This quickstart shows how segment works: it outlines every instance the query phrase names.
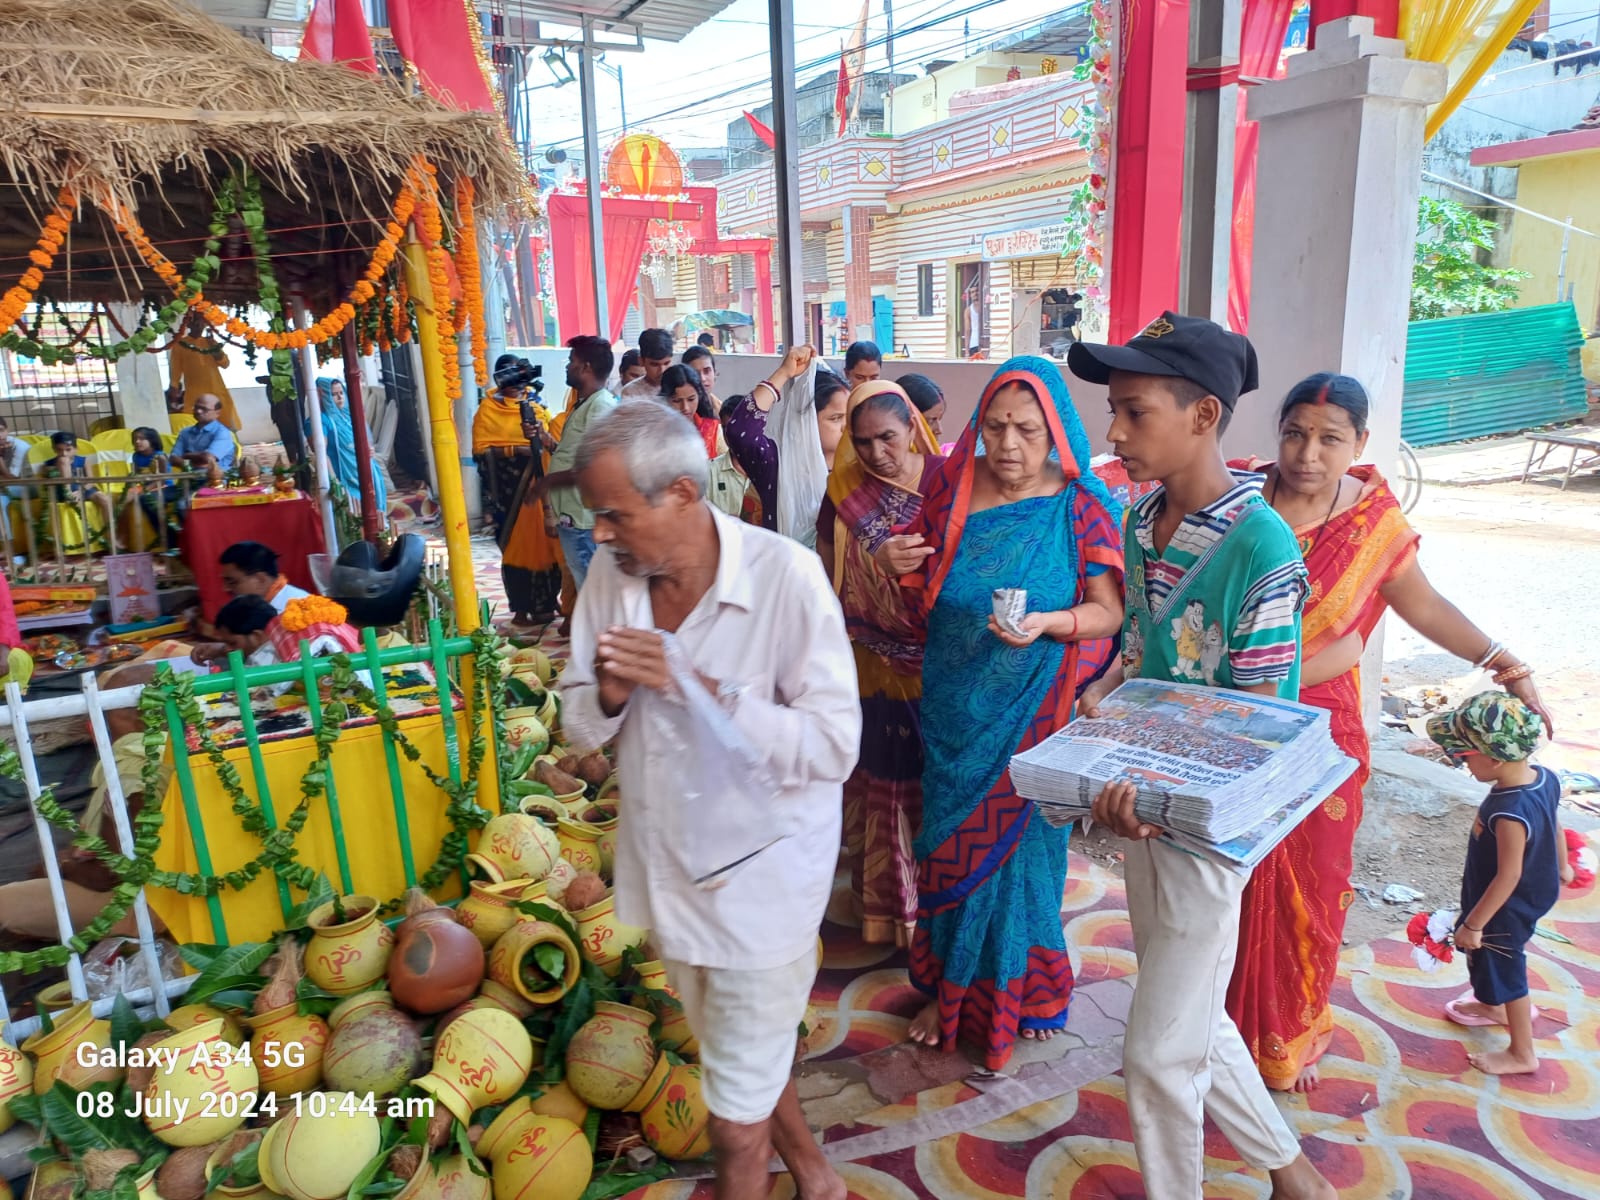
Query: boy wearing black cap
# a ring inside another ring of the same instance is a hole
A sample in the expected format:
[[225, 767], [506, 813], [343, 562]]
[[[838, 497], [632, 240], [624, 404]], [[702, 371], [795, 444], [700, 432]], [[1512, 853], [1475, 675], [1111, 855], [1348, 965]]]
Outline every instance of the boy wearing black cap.
[[[1300, 613], [1305, 591], [1305, 567], [1292, 531], [1261, 497], [1259, 476], [1234, 476], [1222, 457], [1219, 440], [1240, 395], [1258, 387], [1255, 353], [1248, 340], [1207, 321], [1167, 312], [1124, 346], [1073, 344], [1067, 361], [1079, 378], [1109, 385], [1113, 420], [1108, 438], [1135, 482], [1158, 480], [1164, 485], [1131, 508], [1125, 529], [1126, 605], [1121, 668], [1084, 698], [1086, 711], [1125, 675], [1298, 698]], [[1297, 1139], [1277, 1108], [1223, 1005], [1236, 951], [1244, 877], [1153, 838], [1160, 831], [1137, 820], [1132, 786], [1112, 783], [1094, 803], [1094, 818], [1129, 840], [1124, 871], [1140, 972], [1125, 1036], [1124, 1074], [1135, 1145], [1148, 1195], [1164, 1200], [1201, 1200], [1203, 1175], [1203, 1115], [1208, 1112], [1248, 1164], [1270, 1172], [1278, 1200], [1329, 1200], [1337, 1194], [1302, 1154]]]

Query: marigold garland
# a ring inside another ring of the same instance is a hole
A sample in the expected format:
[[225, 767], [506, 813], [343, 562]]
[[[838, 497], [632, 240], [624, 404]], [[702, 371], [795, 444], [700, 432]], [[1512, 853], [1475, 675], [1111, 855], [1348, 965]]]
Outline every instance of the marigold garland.
[[289, 601], [278, 620], [288, 632], [298, 633], [320, 624], [338, 625], [345, 623], [348, 613], [344, 606], [329, 598], [317, 594]]
[[63, 244], [76, 208], [77, 198], [71, 189], [64, 187], [59, 190], [53, 211], [46, 215], [36, 246], [28, 254], [31, 265], [22, 275], [16, 284], [0, 297], [0, 330], [9, 330], [23, 316], [43, 278]]
[[[429, 279], [433, 297], [433, 310], [438, 327], [447, 398], [452, 404], [460, 399], [462, 392], [455, 328], [449, 301], [449, 277], [450, 255], [443, 243], [443, 223], [436, 189], [430, 183], [420, 200], [418, 208], [427, 244], [426, 253]], [[436, 171], [430, 163], [426, 168], [431, 177]]]
[[461, 281], [465, 311], [469, 325], [476, 386], [480, 394], [488, 391], [491, 385], [487, 361], [487, 341], [483, 291], [474, 211], [475, 189], [470, 179], [463, 179], [457, 184], [456, 203], [458, 225], [457, 274]]

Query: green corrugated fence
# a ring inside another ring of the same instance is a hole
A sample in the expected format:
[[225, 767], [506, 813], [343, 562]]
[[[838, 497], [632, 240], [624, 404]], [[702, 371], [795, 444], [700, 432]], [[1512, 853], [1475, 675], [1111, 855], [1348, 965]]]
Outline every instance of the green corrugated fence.
[[1409, 324], [1401, 437], [1416, 447], [1521, 431], [1584, 417], [1588, 407], [1580, 360], [1584, 337], [1573, 304], [1563, 303]]

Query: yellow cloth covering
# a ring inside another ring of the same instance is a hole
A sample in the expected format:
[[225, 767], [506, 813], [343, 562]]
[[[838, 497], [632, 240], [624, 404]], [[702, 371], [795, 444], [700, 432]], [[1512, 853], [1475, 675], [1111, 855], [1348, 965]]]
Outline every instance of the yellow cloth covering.
[[222, 377], [222, 370], [229, 362], [225, 352], [214, 357], [200, 349], [188, 349], [189, 344], [199, 347], [217, 347], [217, 343], [208, 337], [190, 338], [179, 337], [169, 350], [169, 384], [182, 385], [184, 393], [185, 411], [192, 413], [195, 400], [202, 394], [216, 395], [221, 403], [220, 420], [231, 430], [236, 432], [242, 427], [234, 401]]
[[[403, 895], [406, 885], [380, 728], [376, 724], [344, 730], [331, 755], [354, 893], [386, 900]], [[189, 759], [214, 873], [236, 870], [261, 853], [260, 840], [243, 831], [211, 764], [201, 755]], [[449, 826], [446, 816], [447, 797], [429, 781], [420, 767], [399, 756], [415, 869], [419, 876], [432, 867]], [[219, 894], [229, 944], [268, 940], [284, 926], [275, 876], [265, 872], [242, 891], [226, 889]], [[262, 744], [261, 751], [278, 822], [285, 822], [299, 800], [301, 778], [316, 756], [312, 737], [305, 736]], [[224, 940], [212, 927], [207, 900], [153, 887], [147, 890], [148, 901], [178, 942], [215, 943]], [[155, 859], [157, 869], [186, 872], [199, 871], [178, 781], [175, 775], [163, 802], [164, 823]], [[319, 798], [297, 840], [298, 861], [340, 886], [339, 867], [327, 800]], [[400, 720], [400, 729], [421, 750], [422, 760], [443, 776], [446, 772], [443, 726], [437, 713]], [[247, 796], [257, 794], [246, 746], [224, 752], [240, 774]], [[469, 733], [462, 713], [457, 735], [464, 759]], [[453, 878], [437, 896], [448, 900], [460, 891]], [[291, 892], [296, 904], [304, 897]]]

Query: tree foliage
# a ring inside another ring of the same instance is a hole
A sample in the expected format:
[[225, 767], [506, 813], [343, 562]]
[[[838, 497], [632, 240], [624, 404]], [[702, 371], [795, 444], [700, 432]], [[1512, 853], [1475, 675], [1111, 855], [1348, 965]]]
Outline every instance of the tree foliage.
[[1529, 276], [1525, 271], [1490, 267], [1484, 261], [1495, 248], [1496, 225], [1455, 201], [1424, 196], [1419, 200], [1418, 233], [1415, 249], [1410, 319], [1414, 321], [1505, 310], [1519, 299], [1519, 282]]

